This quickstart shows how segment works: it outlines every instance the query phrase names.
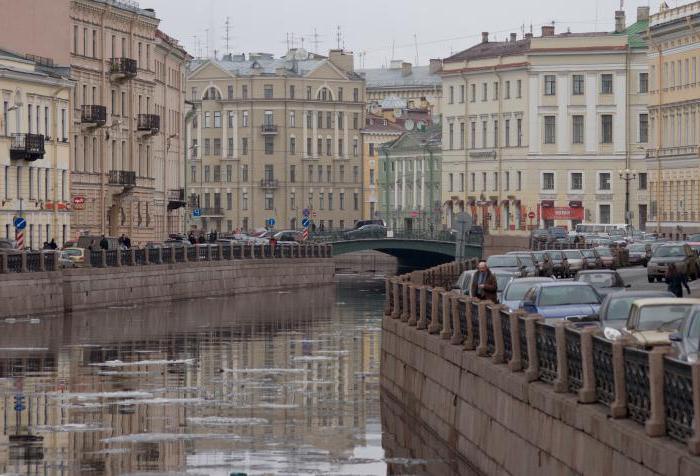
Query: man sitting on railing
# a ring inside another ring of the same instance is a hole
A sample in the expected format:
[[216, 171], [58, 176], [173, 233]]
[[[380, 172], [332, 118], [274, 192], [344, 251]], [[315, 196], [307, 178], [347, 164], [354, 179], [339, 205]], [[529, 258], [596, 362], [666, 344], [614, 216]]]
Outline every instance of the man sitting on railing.
[[495, 303], [498, 303], [497, 294], [497, 282], [496, 278], [487, 266], [486, 262], [482, 260], [478, 265], [478, 271], [472, 279], [472, 287], [471, 294], [482, 300], [489, 300]]

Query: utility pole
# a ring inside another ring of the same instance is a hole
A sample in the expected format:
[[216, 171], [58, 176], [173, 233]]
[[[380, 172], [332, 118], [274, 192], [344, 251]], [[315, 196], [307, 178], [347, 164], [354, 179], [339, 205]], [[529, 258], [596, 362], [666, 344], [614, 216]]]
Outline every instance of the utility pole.
[[225, 34], [224, 38], [225, 42], [225, 51], [227, 55], [231, 55], [230, 41], [231, 37], [230, 36], [230, 27], [231, 29], [230, 17], [226, 17], [225, 28]]

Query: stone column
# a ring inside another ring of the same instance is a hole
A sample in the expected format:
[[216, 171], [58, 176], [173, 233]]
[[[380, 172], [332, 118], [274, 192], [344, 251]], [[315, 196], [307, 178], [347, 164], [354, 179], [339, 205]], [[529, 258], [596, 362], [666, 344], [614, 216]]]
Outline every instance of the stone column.
[[700, 454], [700, 418], [697, 416], [700, 416], [700, 362], [695, 362], [691, 364], [692, 389], [694, 414], [695, 416], [692, 423], [693, 429], [693, 435], [688, 440], [688, 445], [690, 453], [696, 456]]
[[431, 321], [427, 331], [431, 334], [436, 334], [441, 330], [440, 325], [438, 319], [438, 315], [440, 303], [440, 299], [442, 288], [437, 287], [432, 289], [432, 298]]
[[625, 344], [623, 340], [616, 340], [612, 342], [612, 366], [614, 386], [614, 399], [610, 406], [610, 413], [613, 418], [623, 418], [627, 416], [626, 391], [625, 376], [624, 353], [624, 348]]
[[417, 287], [412, 284], [408, 286], [410, 295], [409, 301], [410, 305], [410, 316], [408, 322], [408, 326], [417, 326], [417, 320], [416, 291]]
[[493, 303], [490, 301], [478, 301], [478, 311], [479, 333], [479, 343], [477, 349], [477, 355], [482, 356], [488, 356], [487, 329], [487, 313], [488, 311], [487, 306]]
[[465, 303], [466, 334], [464, 344], [464, 351], [472, 351], [476, 349], [477, 344], [474, 340], [474, 331], [472, 323], [473, 315], [472, 317], [473, 307], [473, 297], [466, 297], [461, 299], [463, 299]]
[[392, 319], [399, 319], [401, 311], [400, 304], [400, 289], [398, 280], [394, 278], [392, 282], [393, 288], [393, 308], [391, 316]]
[[171, 246], [171, 258], [170, 262], [171, 264], [175, 264], [177, 261], [176, 252], [176, 248], [173, 246]]
[[402, 285], [402, 306], [401, 321], [406, 322], [410, 319], [410, 308], [409, 283], [405, 281]]
[[557, 356], [557, 378], [554, 383], [554, 391], [558, 393], [564, 393], [568, 392], [568, 365], [566, 351], [566, 335], [565, 331], [566, 327], [566, 322], [557, 322], [555, 326], [556, 352]]
[[[59, 260], [61, 253], [60, 251], [54, 251], [54, 266], [52, 271], [58, 271], [62, 268], [61, 267]], [[4, 263], [2, 267], [2, 269], [6, 269], [6, 263]]]
[[451, 301], [452, 303], [451, 310], [453, 329], [453, 331], [450, 343], [454, 345], [461, 345], [464, 340], [461, 327], [460, 309], [464, 304], [459, 295], [453, 295]]
[[510, 313], [509, 314], [509, 323], [511, 338], [511, 358], [509, 362], [507, 362], [509, 369], [513, 372], [517, 372], [522, 370], [522, 356], [520, 334], [520, 324], [519, 317], [523, 316], [522, 311], [515, 311]]
[[505, 347], [502, 324], [503, 315], [501, 313], [505, 308], [505, 306], [498, 304], [491, 306], [491, 311], [490, 315], [494, 336], [494, 344], [495, 349], [492, 358], [492, 362], [496, 364], [504, 363]]
[[8, 256], [6, 253], [2, 253], [1, 255], [0, 253], [0, 271], [3, 273], [8, 273]]
[[136, 266], [136, 252], [135, 248], [130, 248], [130, 265], [132, 266]]
[[419, 319], [417, 323], [417, 330], [423, 330], [427, 328], [427, 301], [428, 287], [424, 286], [420, 286], [419, 291]]
[[163, 251], [162, 247], [159, 247], [158, 250], [158, 264], [163, 264]]
[[150, 261], [149, 250], [148, 248], [144, 248], [144, 256], [145, 264], [147, 265], [151, 264]]
[[539, 377], [539, 364], [536, 341], [537, 337], [536, 324], [538, 320], [542, 319], [542, 317], [538, 315], [528, 315], [525, 319], [525, 328], [527, 345], [528, 365], [526, 372], [526, 378], [528, 382], [536, 381]]
[[116, 266], [118, 267], [122, 267], [122, 256], [121, 249], [117, 249], [116, 252]]
[[391, 282], [389, 278], [385, 278], [385, 296], [386, 296], [385, 300], [384, 315], [386, 316], [390, 316], [391, 314], [391, 299], [392, 293]]
[[645, 425], [645, 430], [647, 435], [653, 437], [662, 436], [666, 434], [666, 418], [664, 404], [664, 357], [666, 353], [670, 352], [670, 348], [656, 347], [649, 352], [649, 375], [650, 415]]
[[594, 333], [599, 329], [588, 327], [581, 330], [581, 349], [582, 371], [582, 387], [578, 393], [578, 399], [580, 403], [594, 403], [597, 401], [595, 388], [596, 389], [594, 369], [593, 358], [593, 343], [592, 338]]
[[[102, 249], [101, 252], [101, 265], [102, 269], [107, 267], [106, 250]], [[24, 259], [23, 264], [23, 272], [26, 268], [26, 254], [27, 253], [23, 254]]]
[[442, 305], [443, 309], [442, 324], [442, 329], [440, 335], [441, 339], [450, 339], [452, 335], [452, 316], [451, 312], [452, 308], [451, 297], [451, 293], [449, 291], [442, 293]]

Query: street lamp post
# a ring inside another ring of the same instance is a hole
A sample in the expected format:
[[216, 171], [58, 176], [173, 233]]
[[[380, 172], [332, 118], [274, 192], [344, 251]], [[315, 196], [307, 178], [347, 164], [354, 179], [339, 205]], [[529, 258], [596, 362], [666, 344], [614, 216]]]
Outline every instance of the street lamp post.
[[625, 181], [625, 222], [628, 233], [629, 233], [631, 227], [630, 226], [630, 182], [637, 178], [637, 173], [627, 168], [624, 170], [620, 170], [619, 175], [620, 179]]

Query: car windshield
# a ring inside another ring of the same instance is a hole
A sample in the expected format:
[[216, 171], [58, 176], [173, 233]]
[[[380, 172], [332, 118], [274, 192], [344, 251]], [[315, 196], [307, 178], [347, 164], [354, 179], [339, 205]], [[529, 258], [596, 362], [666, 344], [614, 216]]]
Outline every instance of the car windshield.
[[599, 304], [600, 300], [598, 295], [591, 287], [585, 286], [565, 286], [558, 286], [544, 287], [541, 291], [540, 306], [556, 306], [578, 304]]
[[630, 251], [641, 252], [645, 252], [646, 250], [646, 245], [642, 244], [633, 244], [628, 247], [628, 248]]
[[690, 305], [686, 304], [665, 304], [667, 305], [644, 306], [640, 309], [637, 330], [654, 330], [659, 328], [665, 324], [677, 324], [676, 329], [680, 326], [689, 313], [690, 309]]
[[606, 320], [626, 320], [633, 302], [639, 298], [633, 297], [620, 297], [618, 298], [612, 299], [608, 305], [606, 317]]
[[656, 257], [679, 257], [684, 256], [684, 252], [683, 247], [679, 246], [660, 246], [653, 255]]
[[533, 255], [537, 261], [542, 261], [544, 258], [545, 253], [543, 252], [534, 252]]
[[489, 257], [487, 261], [487, 266], [491, 268], [504, 267], [518, 267], [518, 260], [515, 256], [500, 255]]
[[562, 259], [562, 252], [560, 251], [549, 251], [548, 253], [550, 258], [553, 259]]
[[527, 255], [518, 255], [518, 257], [523, 265], [529, 266], [533, 266], [535, 265], [533, 260], [531, 256]]
[[582, 250], [581, 252], [584, 257], [589, 258], [593, 258], [595, 257], [595, 253], [591, 250]]
[[585, 282], [591, 284], [595, 287], [600, 288], [606, 288], [615, 286], [617, 282], [615, 275], [608, 273], [583, 273], [576, 276], [576, 281]]
[[73, 249], [63, 250], [63, 255], [68, 256], [81, 256], [82, 254], [81, 250]]
[[512, 279], [513, 281], [513, 277], [512, 275], [508, 275], [498, 274], [500, 275], [496, 275], [497, 287], [498, 290], [501, 291], [505, 289], [505, 288]]
[[577, 250], [573, 250], [569, 251], [565, 251], [563, 252], [567, 258], [568, 259], [581, 259], [581, 253]]
[[533, 287], [537, 282], [535, 281], [522, 281], [516, 280], [511, 282], [504, 296], [504, 299], [509, 301], [522, 300], [527, 291]]
[[612, 256], [612, 254], [610, 250], [606, 248], [604, 248], [598, 250], [598, 254], [601, 256], [605, 256], [608, 257]]

